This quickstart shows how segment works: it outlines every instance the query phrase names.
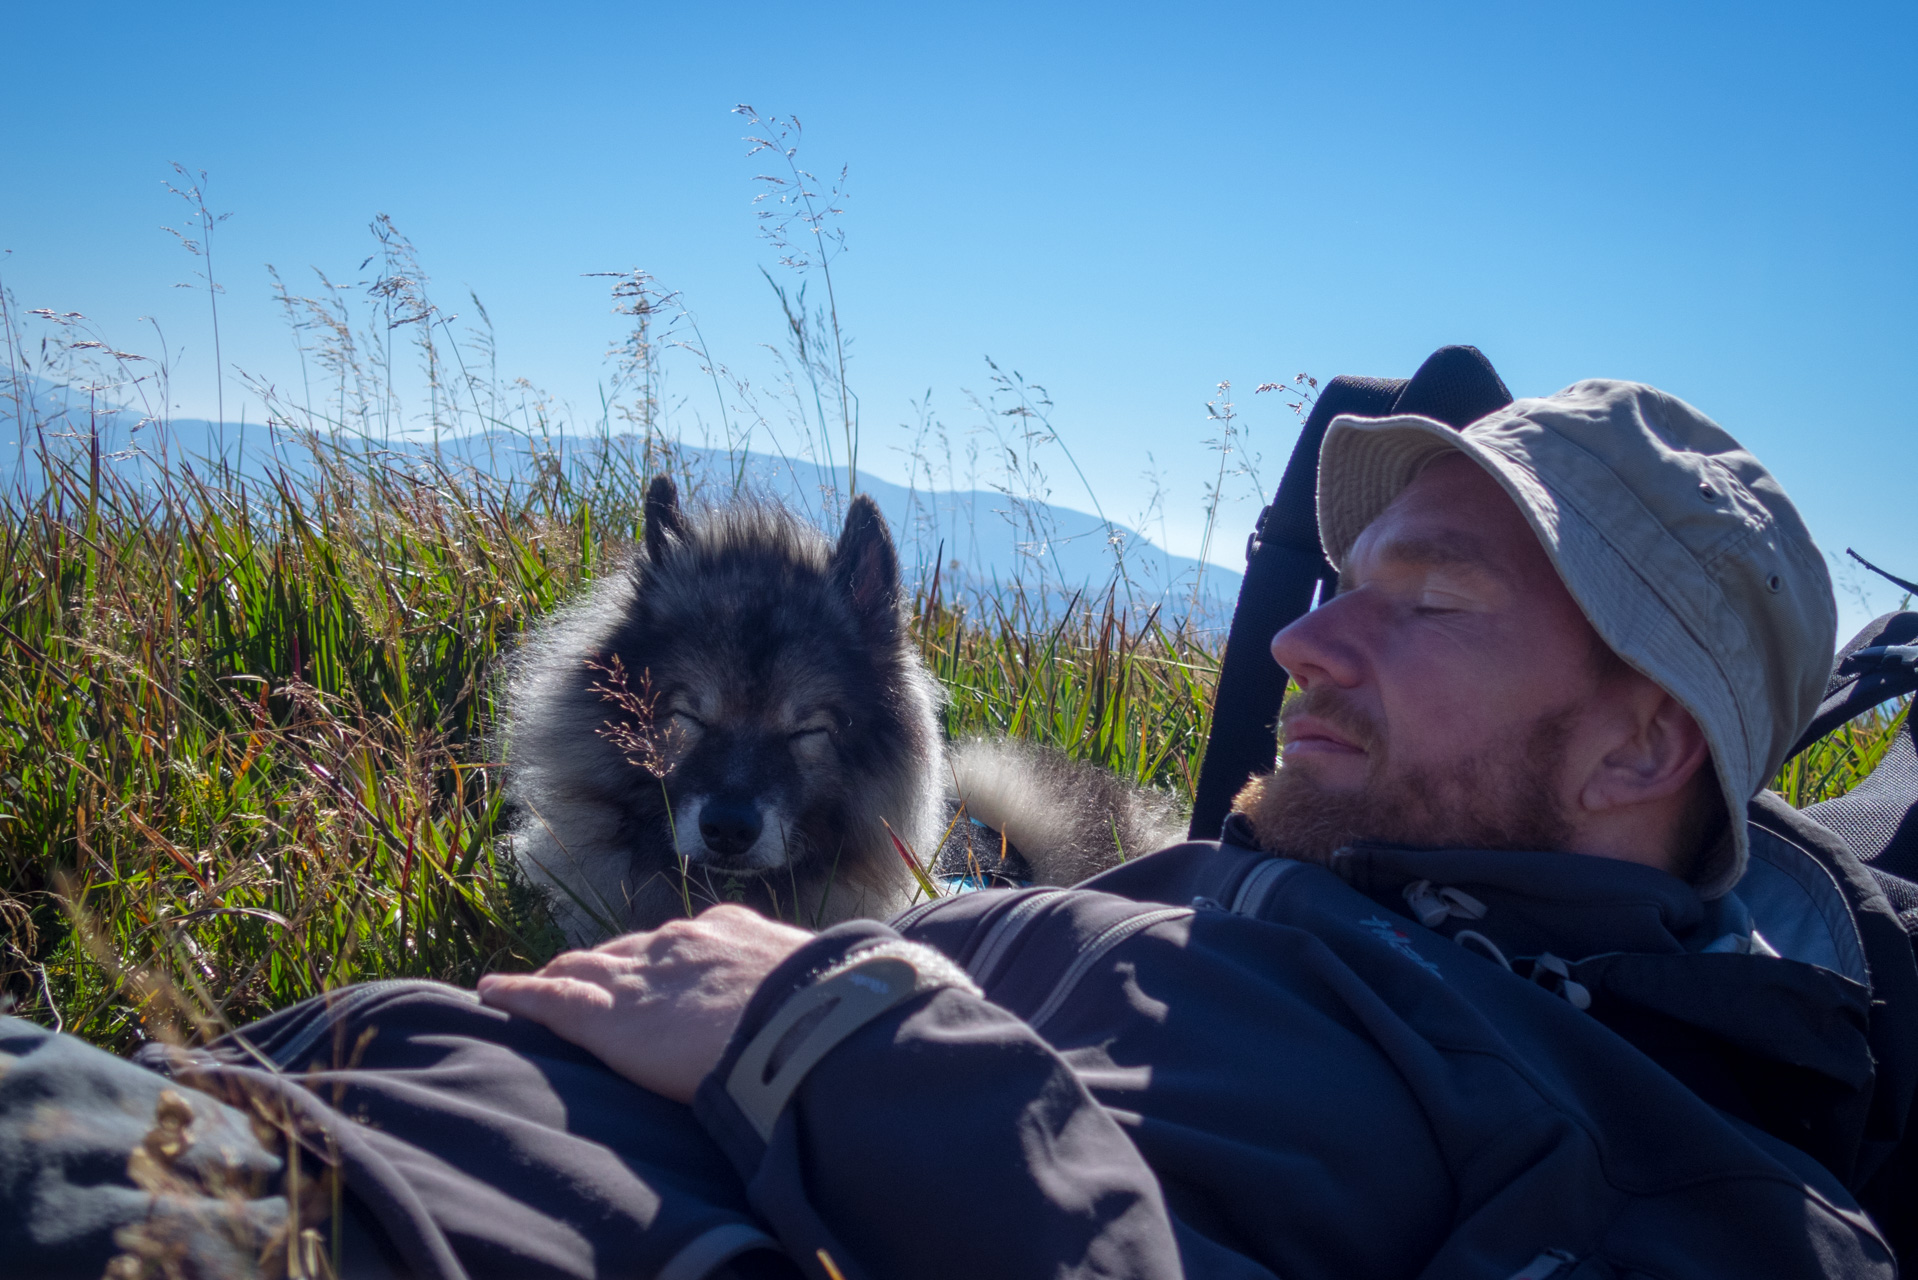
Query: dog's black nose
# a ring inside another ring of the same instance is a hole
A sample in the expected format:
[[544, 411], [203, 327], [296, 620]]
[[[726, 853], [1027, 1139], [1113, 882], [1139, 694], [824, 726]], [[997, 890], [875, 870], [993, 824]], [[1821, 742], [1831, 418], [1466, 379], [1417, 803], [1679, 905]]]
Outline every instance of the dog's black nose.
[[712, 799], [700, 807], [699, 826], [706, 848], [721, 857], [742, 854], [757, 841], [762, 831], [763, 821], [758, 808], [750, 802]]

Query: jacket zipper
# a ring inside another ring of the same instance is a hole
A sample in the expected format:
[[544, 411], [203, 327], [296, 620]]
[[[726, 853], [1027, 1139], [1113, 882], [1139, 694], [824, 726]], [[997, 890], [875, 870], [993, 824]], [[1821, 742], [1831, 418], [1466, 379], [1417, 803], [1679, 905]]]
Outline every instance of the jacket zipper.
[[1048, 997], [1026, 1022], [1036, 1031], [1057, 1013], [1089, 971], [1121, 943], [1141, 932], [1163, 922], [1193, 916], [1192, 908], [1161, 908], [1121, 920], [1108, 927], [1089, 944], [1066, 970]]
[[1306, 864], [1290, 859], [1273, 857], [1256, 865], [1247, 875], [1234, 896], [1230, 910], [1235, 914], [1262, 919], [1261, 914], [1282, 879]]
[[1031, 919], [1042, 909], [1065, 894], [1066, 890], [1050, 890], [1034, 894], [1011, 907], [988, 931], [967, 967], [968, 972], [989, 995], [996, 969], [1006, 951]]

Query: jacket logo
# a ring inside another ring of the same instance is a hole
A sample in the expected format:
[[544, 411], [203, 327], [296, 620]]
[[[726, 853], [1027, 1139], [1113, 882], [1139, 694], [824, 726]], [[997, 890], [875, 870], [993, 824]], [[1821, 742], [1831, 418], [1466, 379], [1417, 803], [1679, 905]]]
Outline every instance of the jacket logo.
[[1443, 977], [1436, 965], [1418, 953], [1409, 937], [1397, 928], [1393, 922], [1376, 915], [1358, 922], [1361, 926], [1369, 930], [1381, 941], [1404, 957], [1410, 960], [1435, 976]]

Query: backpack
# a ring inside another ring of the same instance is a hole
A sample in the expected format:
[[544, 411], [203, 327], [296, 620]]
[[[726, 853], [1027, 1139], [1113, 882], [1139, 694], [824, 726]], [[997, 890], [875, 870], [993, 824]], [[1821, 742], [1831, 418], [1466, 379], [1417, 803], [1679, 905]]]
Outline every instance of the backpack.
[[[1851, 1189], [1884, 1231], [1904, 1269], [1918, 1274], [1918, 1123], [1909, 1122], [1918, 1088], [1918, 743], [1908, 714], [1879, 764], [1845, 795], [1795, 810], [1771, 793], [1761, 793], [1748, 812], [1754, 851], [1749, 892], [1804, 914], [1838, 912], [1839, 920], [1811, 921], [1806, 937], [1843, 938], [1858, 951], [1851, 969], [1869, 976], [1873, 1000], [1871, 1041], [1878, 1072], [1871, 1101], [1869, 1154], [1852, 1174]], [[1272, 769], [1277, 753], [1276, 719], [1288, 676], [1268, 654], [1272, 636], [1334, 592], [1338, 579], [1319, 542], [1316, 508], [1318, 454], [1326, 429], [1336, 416], [1381, 417], [1415, 413], [1460, 429], [1514, 401], [1485, 355], [1471, 346], [1447, 346], [1430, 356], [1409, 380], [1338, 376], [1324, 385], [1309, 413], [1272, 502], [1263, 509], [1247, 541], [1247, 568], [1230, 628], [1215, 697], [1213, 724], [1196, 785], [1190, 832], [1196, 840], [1218, 835], [1235, 795], [1251, 777]], [[1822, 706], [1787, 758], [1795, 757], [1860, 714], [1918, 688], [1918, 612], [1896, 612], [1877, 619], [1838, 652]]]
[[[1918, 746], [1914, 742], [1912, 719], [1908, 714], [1873, 772], [1842, 796], [1807, 806], [1803, 813], [1843, 838], [1857, 857], [1874, 871], [1910, 932], [1918, 933], [1918, 897], [1913, 896], [1911, 882], [1918, 881]], [[1825, 697], [1814, 719], [1789, 754], [1795, 757], [1857, 716], [1893, 698], [1918, 690], [1918, 610], [1889, 613], [1873, 621], [1839, 651]]]
[[[1802, 835], [1833, 837], [1824, 859], [1838, 873], [1869, 946], [1874, 932], [1880, 939], [1876, 954], [1869, 954], [1874, 998], [1872, 1040], [1880, 1080], [1872, 1121], [1883, 1156], [1874, 1170], [1853, 1189], [1891, 1243], [1903, 1271], [1918, 1274], [1918, 1121], [1912, 1116], [1918, 1061], [1918, 982], [1911, 976], [1918, 963], [1918, 758], [1911, 715], [1908, 711], [1878, 764], [1845, 794], [1795, 811], [1779, 802], [1771, 807], [1784, 821], [1770, 824], [1775, 832], [1790, 824]], [[1864, 712], [1918, 689], [1918, 612], [1904, 610], [1877, 618], [1840, 650], [1820, 709], [1787, 758], [1793, 758]]]

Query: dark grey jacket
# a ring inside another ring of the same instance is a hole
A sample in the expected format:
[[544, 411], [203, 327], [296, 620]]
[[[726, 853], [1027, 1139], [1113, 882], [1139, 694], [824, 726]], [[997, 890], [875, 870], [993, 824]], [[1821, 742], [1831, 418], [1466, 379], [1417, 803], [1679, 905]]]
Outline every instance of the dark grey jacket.
[[[1232, 842], [1185, 844], [1139, 859], [1076, 890], [990, 891], [939, 901], [894, 923], [852, 923], [823, 934], [770, 976], [692, 1109], [648, 1093], [549, 1032], [436, 983], [379, 982], [330, 992], [190, 1052], [150, 1046], [136, 1065], [17, 1019], [0, 1018], [0, 1272], [97, 1278], [131, 1228], [175, 1242], [206, 1275], [237, 1274], [285, 1210], [280, 1156], [250, 1137], [248, 1113], [282, 1116], [299, 1138], [309, 1187], [322, 1164], [340, 1171], [340, 1274], [370, 1280], [714, 1280], [1251, 1277], [1888, 1276], [1893, 1268], [1862, 1199], [1893, 1234], [1912, 1226], [1912, 1143], [1902, 1142], [1918, 1064], [1918, 977], [1909, 940], [1872, 878], [1829, 834], [1768, 800], [1754, 811], [1753, 863], [1735, 898], [1708, 905], [1671, 877], [1629, 864], [1562, 855], [1356, 848], [1325, 868], [1269, 858]], [[194, 1114], [174, 1190], [149, 1196], [130, 1159], [167, 1107]], [[251, 1171], [245, 1199], [233, 1196], [232, 1170]]]
[[767, 980], [695, 1109], [747, 1181], [750, 1200], [809, 1274], [853, 1277], [1242, 1277], [1880, 1276], [1894, 1271], [1881, 1237], [1852, 1195], [1902, 1131], [1910, 1080], [1880, 1081], [1873, 1059], [1910, 1053], [1873, 1025], [1866, 934], [1831, 869], [1776, 833], [1760, 841], [1753, 888], [1787, 947], [1758, 942], [1739, 897], [1708, 904], [1681, 882], [1643, 866], [1571, 855], [1357, 848], [1324, 867], [1270, 858], [1235, 844], [1185, 843], [1134, 861], [1075, 890], [986, 891], [927, 904], [887, 926], [856, 922], [825, 933]]

